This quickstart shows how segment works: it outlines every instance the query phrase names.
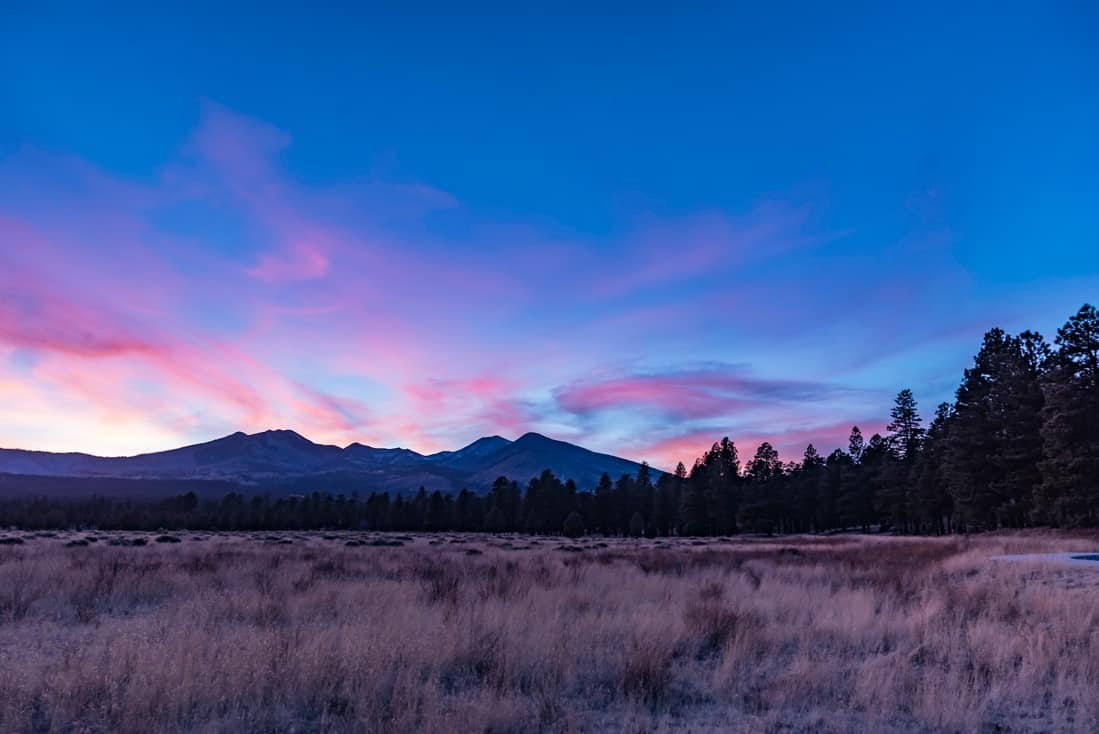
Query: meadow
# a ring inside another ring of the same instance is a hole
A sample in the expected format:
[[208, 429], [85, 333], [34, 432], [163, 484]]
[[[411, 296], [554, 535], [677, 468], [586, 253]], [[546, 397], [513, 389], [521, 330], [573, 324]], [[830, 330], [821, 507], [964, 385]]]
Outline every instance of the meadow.
[[762, 539], [562, 539], [520, 536], [339, 533], [211, 534], [28, 533], [0, 532], [0, 732], [705, 732], [1095, 732], [1099, 714], [1099, 566], [1066, 568], [990, 560], [996, 554], [1099, 550], [1099, 538], [1036, 532], [941, 538], [845, 536]]

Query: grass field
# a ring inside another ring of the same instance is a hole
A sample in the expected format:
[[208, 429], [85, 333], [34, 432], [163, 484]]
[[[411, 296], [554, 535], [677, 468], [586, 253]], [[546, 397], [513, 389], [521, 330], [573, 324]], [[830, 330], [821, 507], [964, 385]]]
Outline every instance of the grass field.
[[387, 536], [364, 534], [173, 534], [174, 542], [110, 533], [40, 535], [0, 532], [0, 732], [334, 731], [339, 732], [703, 732], [1095, 732], [1099, 726], [1099, 568], [1057, 568], [989, 560], [999, 553], [1097, 550], [1099, 540], [1037, 533], [941, 539], [842, 536], [764, 540], [565, 540], [480, 536]]

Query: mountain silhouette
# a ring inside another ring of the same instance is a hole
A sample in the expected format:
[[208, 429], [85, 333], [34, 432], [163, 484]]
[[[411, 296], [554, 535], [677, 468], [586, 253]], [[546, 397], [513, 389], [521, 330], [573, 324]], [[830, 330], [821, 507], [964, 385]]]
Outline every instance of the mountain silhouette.
[[[421, 486], [449, 493], [465, 488], [484, 493], [496, 478], [503, 475], [523, 483], [548, 468], [564, 480], [573, 479], [581, 489], [592, 489], [604, 471], [614, 477], [636, 473], [641, 466], [635, 462], [530, 432], [513, 441], [499, 436], [485, 436], [460, 449], [424, 455], [405, 448], [379, 448], [357, 443], [342, 447], [315, 443], [292, 430], [270, 430], [253, 434], [237, 432], [215, 440], [166, 451], [126, 457], [103, 457], [82, 453], [57, 453], [0, 448], [0, 474], [66, 480], [75, 485], [112, 486], [106, 479], [124, 483], [129, 494], [143, 481], [154, 494], [158, 483], [168, 483], [177, 490], [181, 481], [194, 481], [210, 487], [238, 486], [266, 491], [412, 492]], [[26, 482], [41, 487], [64, 486], [64, 481]], [[3, 486], [19, 486], [9, 475]]]

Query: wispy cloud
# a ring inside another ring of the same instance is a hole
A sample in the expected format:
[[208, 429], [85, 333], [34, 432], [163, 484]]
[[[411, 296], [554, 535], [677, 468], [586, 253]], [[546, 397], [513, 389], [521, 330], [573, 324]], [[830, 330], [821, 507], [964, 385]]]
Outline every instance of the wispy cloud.
[[709, 365], [704, 367], [658, 373], [638, 373], [593, 380], [581, 380], [558, 388], [554, 394], [562, 409], [575, 414], [586, 415], [602, 410], [628, 408], [650, 411], [669, 419], [690, 419], [709, 418], [780, 403], [803, 403], [837, 397], [853, 391], [824, 383], [755, 377], [745, 365]]
[[282, 252], [262, 254], [257, 264], [247, 270], [248, 274], [256, 279], [268, 282], [307, 280], [323, 277], [329, 270], [329, 258], [318, 249], [307, 243], [299, 243]]

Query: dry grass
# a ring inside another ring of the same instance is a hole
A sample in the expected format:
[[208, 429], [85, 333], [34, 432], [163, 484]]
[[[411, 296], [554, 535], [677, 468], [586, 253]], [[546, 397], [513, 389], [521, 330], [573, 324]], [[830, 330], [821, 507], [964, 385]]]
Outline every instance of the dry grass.
[[191, 731], [531, 732], [535, 731], [956, 732], [1095, 732], [1099, 724], [1099, 567], [1054, 569], [988, 560], [997, 553], [1096, 550], [1096, 540], [1040, 534], [988, 536], [970, 539], [808, 538], [767, 541], [569, 541], [523, 538], [389, 536], [403, 545], [376, 545], [374, 536], [346, 534], [176, 535], [182, 541], [132, 545], [134, 536], [0, 533], [25, 542], [0, 544], [0, 731], [158, 732]]

